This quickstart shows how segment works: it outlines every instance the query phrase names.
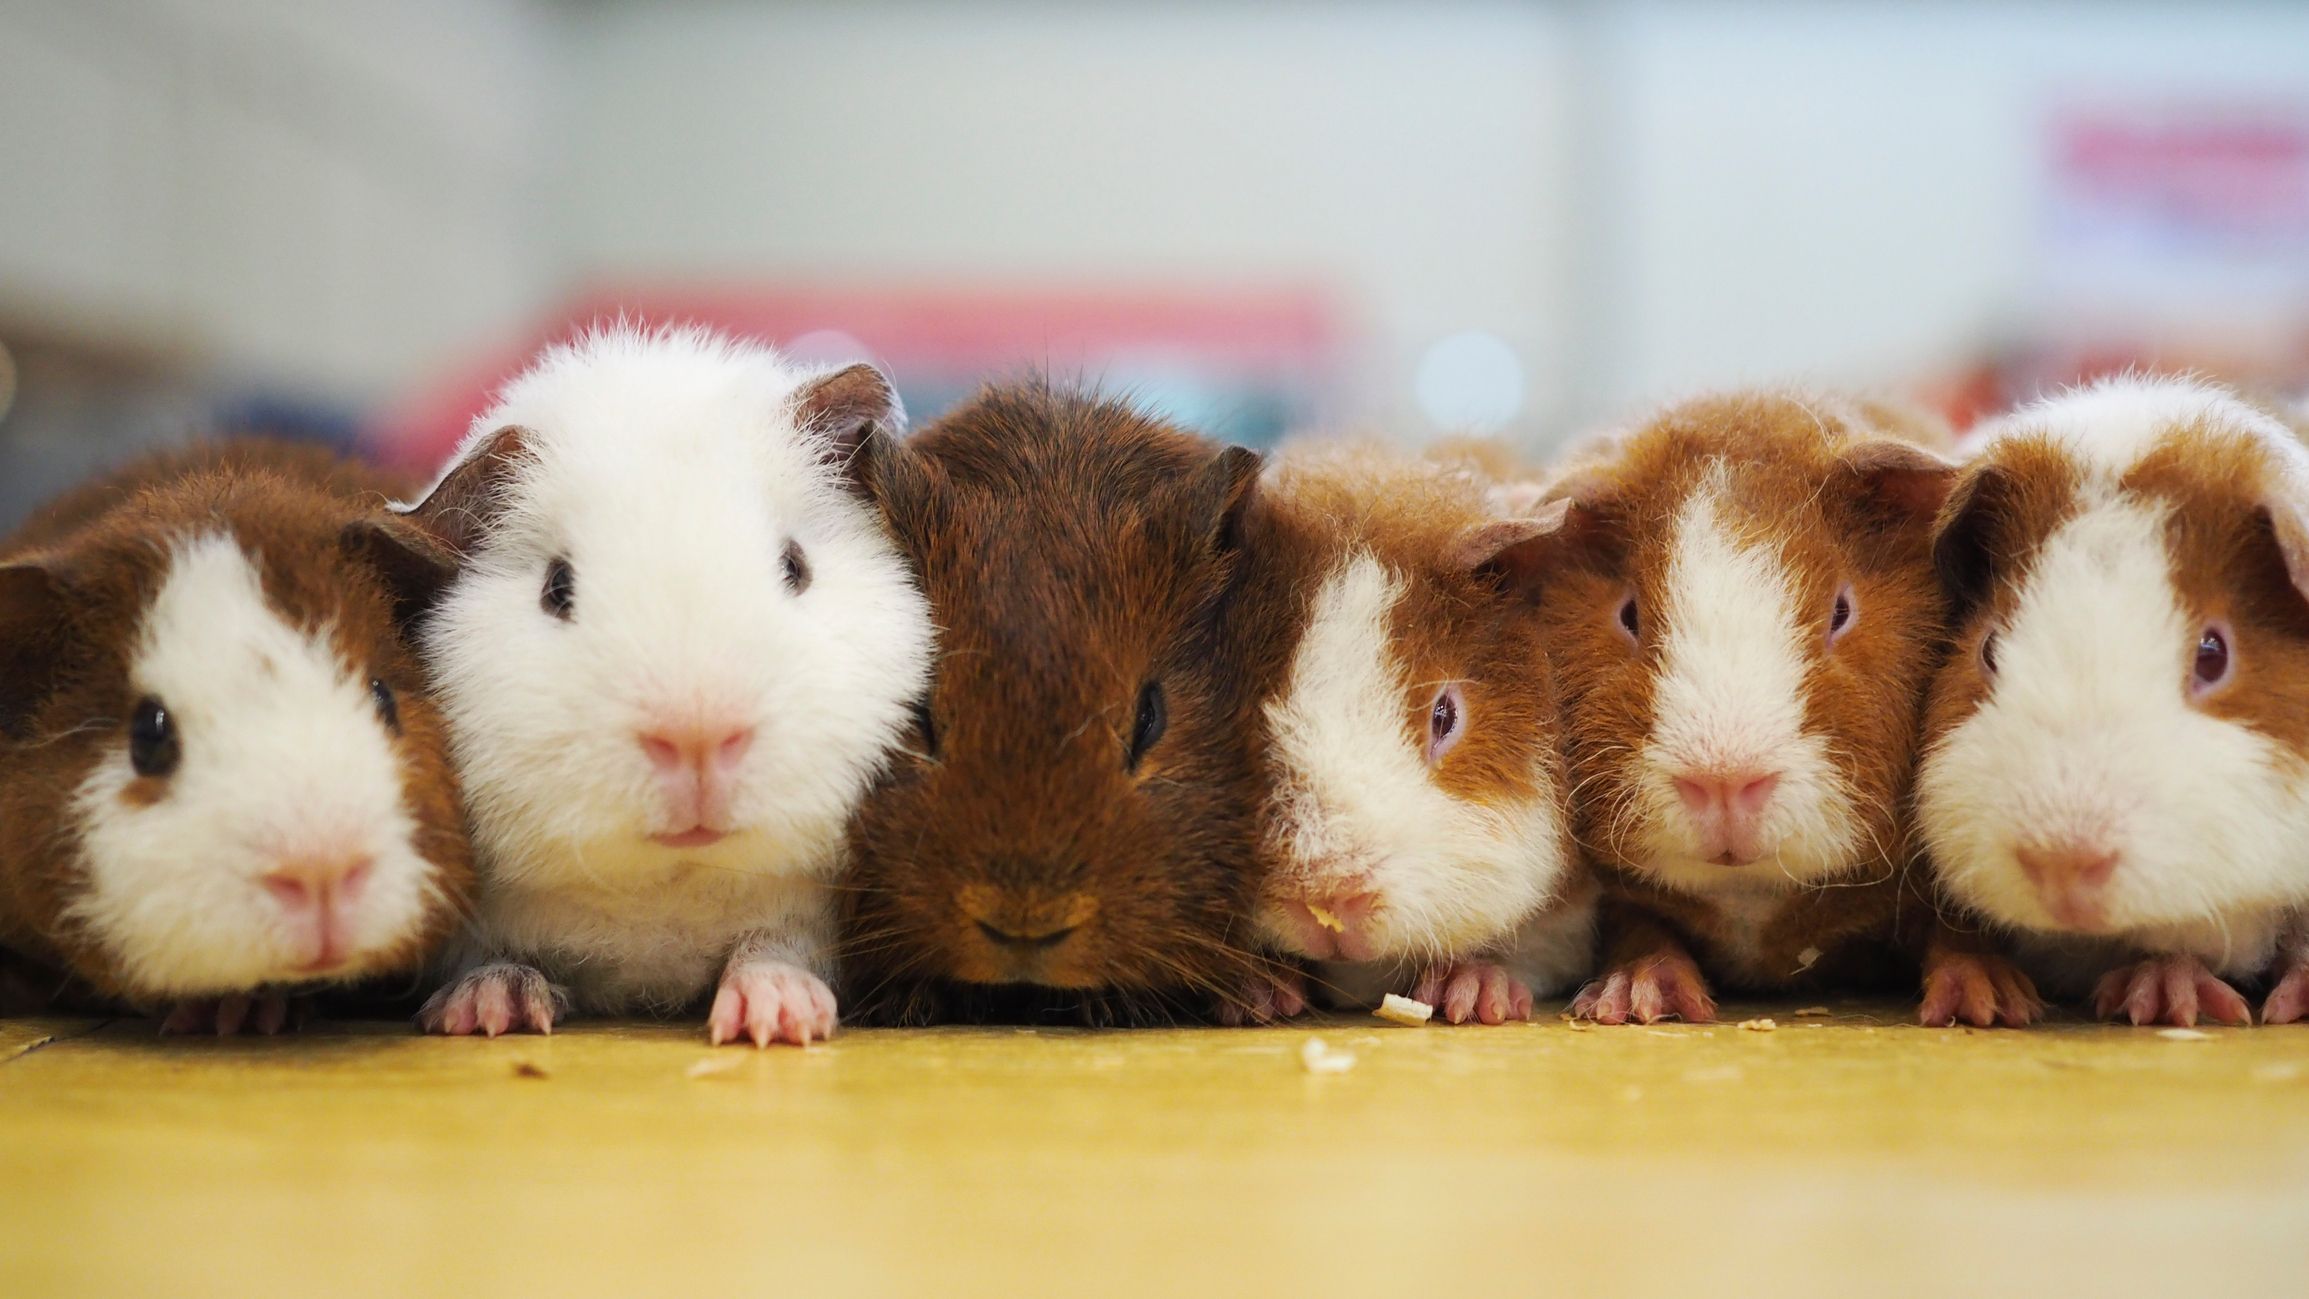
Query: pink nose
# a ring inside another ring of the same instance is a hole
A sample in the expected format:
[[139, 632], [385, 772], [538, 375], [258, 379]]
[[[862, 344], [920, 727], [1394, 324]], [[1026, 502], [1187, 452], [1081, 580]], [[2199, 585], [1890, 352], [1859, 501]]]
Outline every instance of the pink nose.
[[754, 728], [724, 723], [694, 723], [657, 727], [638, 733], [637, 740], [650, 762], [666, 804], [666, 819], [672, 824], [664, 837], [677, 838], [727, 830], [729, 785], [755, 738]]
[[1378, 955], [1376, 944], [1376, 919], [1382, 898], [1374, 891], [1341, 891], [1324, 894], [1310, 894], [1283, 904], [1307, 956], [1317, 959], [1372, 960]]
[[2096, 929], [2102, 924], [2105, 908], [2102, 894], [2119, 860], [2117, 852], [2101, 845], [2080, 840], [2057, 840], [2017, 844], [2013, 852], [2024, 874], [2030, 879], [2047, 909], [2058, 923], [2082, 929]]
[[369, 879], [374, 859], [364, 855], [298, 856], [285, 858], [260, 881], [281, 909], [297, 947], [302, 970], [322, 971], [340, 964], [348, 957], [353, 913]]
[[1699, 830], [1702, 858], [1721, 864], [1742, 866], [1762, 856], [1762, 822], [1781, 774], [1747, 768], [1694, 769], [1673, 777], [1674, 788]]

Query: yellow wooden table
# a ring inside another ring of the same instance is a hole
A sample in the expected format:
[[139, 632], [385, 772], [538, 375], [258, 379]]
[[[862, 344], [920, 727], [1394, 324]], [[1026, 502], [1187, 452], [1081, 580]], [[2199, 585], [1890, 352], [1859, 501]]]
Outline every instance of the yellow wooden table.
[[[1289, 1029], [1110, 1032], [1006, 1028], [852, 1033], [810, 1050], [712, 1050], [689, 1028], [577, 1024], [551, 1039], [436, 1040], [388, 1024], [337, 1025], [278, 1040], [160, 1040], [144, 1022], [0, 1021], [0, 1295], [89, 1294], [1184, 1294], [1950, 1294], [1983, 1292], [2309, 1295], [2309, 1029], [2210, 1030], [2199, 1038], [2072, 1024], [2019, 1033], [1917, 1030], [1886, 1006], [1801, 1018], [1777, 1005], [1775, 1027], [1403, 1029], [1360, 1018]], [[1301, 1048], [1310, 1036], [1355, 1057], [1346, 1072], [1310, 1073]]]

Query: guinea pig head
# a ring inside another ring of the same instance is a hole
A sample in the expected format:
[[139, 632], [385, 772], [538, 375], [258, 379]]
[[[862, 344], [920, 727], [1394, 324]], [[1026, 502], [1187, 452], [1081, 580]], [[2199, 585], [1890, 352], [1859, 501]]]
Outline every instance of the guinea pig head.
[[411, 972], [451, 925], [470, 888], [470, 855], [444, 727], [395, 619], [396, 587], [366, 557], [383, 535], [422, 550], [423, 540], [321, 491], [264, 473], [201, 473], [138, 497], [72, 537], [0, 566], [0, 819], [65, 962], [104, 991], [149, 1002], [248, 992], [260, 986]]
[[2287, 906], [2309, 896], [2309, 852], [2309, 551], [2309, 458], [2278, 421], [2219, 389], [2183, 381], [2123, 379], [2048, 401], [2001, 420], [1946, 505], [1935, 550], [1953, 601], [1958, 635], [1932, 689], [1917, 800], [1920, 826], [1943, 891], [1956, 902], [2000, 923], [2042, 932], [2204, 931], [2213, 946], [2245, 935], [2229, 928], [2243, 910]]
[[1257, 476], [1256, 454], [1217, 447], [1115, 402], [1030, 384], [989, 389], [907, 444], [878, 444], [868, 474], [927, 593], [941, 636], [933, 686], [918, 712], [916, 742], [864, 804], [854, 825], [847, 960], [866, 1000], [892, 988], [954, 983], [1132, 991], [1211, 990], [1245, 968], [1230, 933], [1248, 905], [1248, 757], [1229, 723], [1224, 682], [1207, 630], [1232, 562], [1231, 523]]
[[1557, 706], [1536, 603], [1543, 549], [1566, 515], [1561, 502], [1534, 518], [1495, 520], [1470, 478], [1372, 453], [1308, 450], [1271, 470], [1253, 506], [1242, 559], [1250, 574], [1234, 617], [1265, 616], [1288, 630], [1268, 655], [1258, 728], [1264, 735], [1258, 932], [1275, 949], [1314, 959], [1450, 958], [1508, 932], [1557, 888], [1569, 858]]
[[927, 669], [930, 632], [923, 604], [852, 472], [860, 444], [900, 419], [894, 392], [871, 366], [811, 377], [791, 370], [773, 353], [700, 333], [616, 331], [555, 350], [508, 389], [412, 516], [457, 557], [459, 571], [422, 628], [466, 778], [477, 838], [495, 879], [615, 888], [679, 864], [743, 873], [830, 872], [846, 817], [903, 731]]
[[1683, 889], [1802, 884], [1894, 868], [1923, 688], [1941, 642], [1943, 602], [1930, 561], [1930, 522], [1955, 473], [1950, 463], [1911, 444], [1879, 436], [1858, 407], [1834, 399], [1760, 393], [1704, 399], [1677, 407], [1622, 441], [1614, 454], [1555, 486], [1567, 508], [1553, 577], [1544, 595], [1566, 714], [1579, 837], [1597, 859]]

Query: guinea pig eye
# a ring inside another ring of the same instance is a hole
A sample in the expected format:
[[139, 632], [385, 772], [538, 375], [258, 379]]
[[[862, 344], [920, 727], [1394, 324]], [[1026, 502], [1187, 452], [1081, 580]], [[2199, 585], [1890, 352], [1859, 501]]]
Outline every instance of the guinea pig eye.
[[1631, 593], [1626, 598], [1619, 608], [1617, 617], [1620, 627], [1631, 642], [1640, 641], [1640, 623], [1637, 597]]
[[1167, 710], [1164, 694], [1159, 683], [1150, 681], [1143, 688], [1139, 696], [1126, 759], [1126, 768], [1135, 771], [1146, 753], [1162, 736], [1167, 726]]
[[397, 735], [402, 732], [396, 697], [390, 686], [380, 678], [371, 680], [370, 690], [379, 719], [388, 730]]
[[1848, 583], [1837, 592], [1832, 604], [1828, 637], [1831, 645], [1840, 640], [1853, 624], [1856, 612], [1856, 605], [1852, 588]]
[[798, 595], [810, 586], [812, 575], [806, 556], [798, 542], [788, 539], [782, 553], [782, 563], [785, 582], [791, 592]]
[[2191, 685], [2193, 693], [2201, 696], [2224, 684], [2231, 674], [2233, 658], [2226, 630], [2218, 626], [2207, 626], [2202, 632], [2194, 654]]
[[567, 559], [557, 558], [548, 563], [540, 598], [541, 607], [552, 616], [567, 622], [573, 617], [574, 595], [574, 572]]
[[172, 774], [181, 763], [181, 744], [170, 713], [156, 697], [146, 696], [138, 702], [131, 717], [129, 731], [129, 753], [133, 769], [141, 776], [158, 778]]
[[1460, 686], [1455, 683], [1446, 686], [1438, 692], [1429, 710], [1429, 736], [1426, 751], [1426, 762], [1432, 767], [1454, 746], [1462, 734], [1465, 709], [1464, 695]]

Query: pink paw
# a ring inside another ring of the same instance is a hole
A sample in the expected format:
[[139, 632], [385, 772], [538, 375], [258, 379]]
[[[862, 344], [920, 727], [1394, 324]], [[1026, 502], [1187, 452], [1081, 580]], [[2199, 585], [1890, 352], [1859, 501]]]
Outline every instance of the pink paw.
[[2095, 988], [2095, 1014], [2104, 1019], [2124, 1015], [2134, 1026], [2161, 1023], [2185, 1027], [2195, 1025], [2200, 1016], [2223, 1024], [2248, 1025], [2252, 1022], [2250, 1006], [2238, 992], [2191, 955], [2153, 957], [2109, 971]]
[[1306, 1010], [1309, 1003], [1304, 974], [1294, 969], [1279, 967], [1273, 971], [1246, 977], [1233, 994], [1218, 1007], [1217, 1017], [1224, 1026], [1236, 1027], [1252, 1024], [1270, 1024], [1293, 1018]]
[[1572, 1015], [1602, 1024], [1651, 1023], [1670, 1017], [1693, 1023], [1713, 1022], [1716, 1010], [1705, 979], [1694, 962], [1679, 952], [1646, 957], [1630, 966], [1615, 968], [1580, 990], [1571, 1007]]
[[750, 1039], [757, 1048], [779, 1041], [800, 1045], [832, 1037], [838, 1021], [836, 1000], [830, 988], [814, 974], [782, 961], [756, 959], [734, 963], [725, 973], [708, 1018], [709, 1039], [713, 1045]]
[[1955, 1025], [2025, 1027], [2040, 1017], [2045, 1007], [2029, 977], [2010, 960], [1998, 955], [1971, 953], [1937, 953], [1927, 961], [1918, 1023], [1925, 1026], [1950, 1027]]
[[2284, 1024], [2297, 1022], [2309, 1015], [2309, 963], [2288, 966], [2268, 994], [2262, 1009], [2262, 1023], [2267, 1024]]
[[[246, 1030], [265, 1035], [273, 1035], [302, 1021], [302, 1005], [293, 1007], [289, 999], [281, 993], [257, 993], [191, 1000], [174, 1004], [162, 1022], [160, 1032], [164, 1035], [214, 1035], [227, 1038]], [[297, 1013], [292, 1023], [292, 1009]]]
[[1472, 1018], [1490, 1026], [1513, 1020], [1529, 1020], [1533, 1005], [1533, 995], [1529, 987], [1494, 962], [1458, 962], [1430, 968], [1414, 987], [1412, 998], [1435, 1006], [1441, 1017], [1451, 1024], [1463, 1024]]
[[417, 1019], [423, 1031], [448, 1035], [469, 1035], [480, 1033], [492, 1038], [508, 1032], [551, 1033], [563, 998], [540, 971], [507, 961], [477, 967], [436, 992], [421, 1008]]

